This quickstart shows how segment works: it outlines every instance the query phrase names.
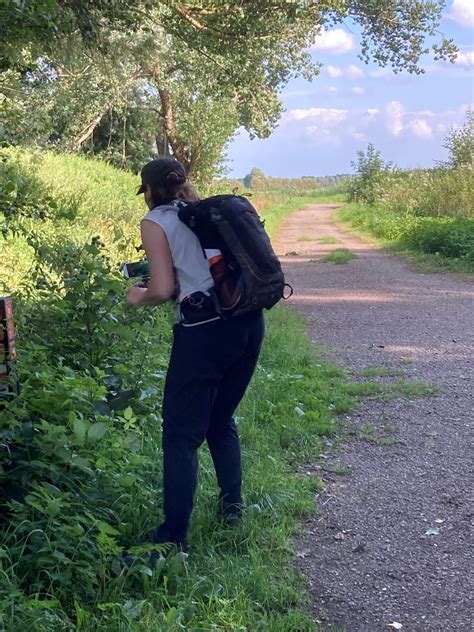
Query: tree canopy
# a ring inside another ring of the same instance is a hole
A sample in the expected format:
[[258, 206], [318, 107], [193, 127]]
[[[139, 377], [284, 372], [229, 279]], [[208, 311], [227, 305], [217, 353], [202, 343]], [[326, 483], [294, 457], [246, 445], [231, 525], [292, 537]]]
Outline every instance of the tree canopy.
[[[436, 34], [444, 4], [443, 0], [335, 0], [327, 1], [214, 0], [22, 0], [3, 0], [0, 10], [2, 37], [0, 52], [3, 112], [0, 133], [4, 143], [30, 143], [101, 155], [115, 164], [136, 169], [151, 155], [174, 153], [197, 179], [210, 178], [221, 159], [223, 148], [240, 125], [253, 136], [266, 137], [274, 130], [283, 109], [277, 95], [292, 76], [315, 77], [320, 65], [312, 59], [308, 49], [323, 27], [339, 24], [349, 18], [359, 23], [362, 33], [360, 56], [364, 61], [375, 60], [380, 66], [390, 66], [396, 71], [422, 72], [419, 58], [430, 50], [425, 41]], [[452, 59], [456, 49], [451, 41], [442, 39], [431, 47], [436, 58]]]

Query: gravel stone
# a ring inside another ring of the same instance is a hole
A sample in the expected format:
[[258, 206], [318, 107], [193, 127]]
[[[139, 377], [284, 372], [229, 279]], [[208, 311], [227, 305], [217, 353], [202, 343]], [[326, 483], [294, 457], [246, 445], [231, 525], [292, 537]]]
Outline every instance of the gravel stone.
[[[314, 615], [324, 631], [343, 628], [349, 632], [372, 632], [395, 629], [388, 624], [400, 622], [403, 632], [471, 632], [474, 628], [474, 545], [473, 541], [474, 489], [473, 411], [474, 287], [468, 278], [442, 273], [422, 273], [403, 260], [386, 253], [335, 225], [331, 216], [338, 205], [312, 205], [289, 216], [278, 236], [276, 248], [295, 294], [288, 304], [306, 316], [310, 337], [331, 361], [348, 370], [353, 381], [372, 380], [388, 383], [398, 380], [421, 380], [441, 390], [437, 396], [410, 397], [400, 396], [388, 401], [367, 398], [340, 421], [349, 440], [328, 459], [304, 466], [319, 473], [326, 486], [316, 499], [318, 513], [305, 520], [295, 563], [304, 571], [314, 602]], [[320, 257], [340, 247], [348, 249], [358, 257], [342, 265], [320, 262]], [[360, 372], [368, 366], [405, 371], [404, 377], [363, 377]], [[322, 245], [317, 239], [327, 236], [337, 237], [342, 244]], [[342, 465], [346, 474], [337, 476], [333, 467]], [[428, 535], [427, 530], [439, 528], [439, 535]], [[315, 241], [298, 241], [303, 236], [313, 237]]]

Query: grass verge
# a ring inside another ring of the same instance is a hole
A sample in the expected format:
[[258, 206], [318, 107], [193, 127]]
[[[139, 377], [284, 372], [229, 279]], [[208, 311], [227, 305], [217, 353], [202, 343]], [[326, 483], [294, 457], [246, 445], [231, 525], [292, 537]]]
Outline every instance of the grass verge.
[[[208, 449], [201, 450], [200, 480], [190, 536], [192, 553], [188, 560], [180, 554], [162, 561], [154, 572], [143, 565], [126, 572], [120, 571], [114, 561], [126, 539], [130, 543], [144, 541], [147, 529], [159, 519], [160, 494], [159, 487], [159, 424], [144, 424], [145, 442], [156, 450], [156, 489], [147, 484], [136, 490], [126, 508], [120, 509], [118, 499], [105, 489], [95, 490], [100, 502], [109, 502], [115, 516], [125, 510], [128, 520], [94, 523], [99, 525], [97, 563], [93, 562], [88, 548], [95, 546], [95, 535], [77, 530], [71, 554], [63, 517], [56, 512], [42, 521], [41, 507], [35, 506], [37, 521], [26, 532], [6, 530], [2, 535], [0, 547], [2, 565], [0, 615], [2, 630], [30, 629], [35, 632], [54, 632], [66, 629], [90, 632], [168, 630], [213, 630], [290, 632], [314, 630], [314, 621], [305, 613], [306, 593], [292, 565], [293, 554], [289, 541], [300, 518], [313, 510], [313, 492], [320, 485], [317, 478], [299, 472], [299, 465], [322, 450], [323, 438], [335, 432], [334, 414], [349, 410], [353, 400], [345, 391], [343, 372], [316, 358], [304, 331], [303, 319], [284, 308], [276, 308], [267, 316], [268, 331], [261, 359], [251, 386], [238, 412], [244, 459], [246, 515], [242, 525], [232, 531], [221, 525], [215, 515], [217, 490]], [[36, 590], [24, 585], [19, 570], [26, 548], [29, 554], [44, 559], [37, 566], [45, 569], [35, 579]], [[86, 516], [95, 509], [85, 500], [82, 510]], [[84, 579], [80, 585], [72, 580], [79, 568]], [[30, 546], [32, 539], [43, 546], [32, 553]]]
[[344, 225], [345, 229], [357, 234], [392, 252], [399, 254], [424, 271], [430, 272], [447, 271], [459, 273], [474, 273], [474, 222], [473, 218], [433, 217], [426, 217], [407, 214], [401, 215], [374, 206], [354, 203], [343, 206], [334, 216], [336, 221]]
[[[211, 460], [206, 447], [201, 450], [200, 480], [190, 535], [192, 555], [188, 558], [180, 554], [161, 560], [154, 571], [143, 564], [126, 571], [118, 563], [125, 549], [139, 553], [148, 533], [161, 519], [161, 436], [160, 401], [171, 336], [168, 310], [128, 311], [122, 307], [125, 284], [110, 271], [123, 258], [134, 255], [138, 221], [143, 211], [136, 206], [134, 178], [95, 161], [46, 154], [43, 164], [35, 154], [18, 156], [9, 168], [16, 198], [23, 200], [21, 208], [40, 198], [51, 217], [33, 222], [32, 232], [41, 241], [36, 253], [44, 267], [68, 279], [67, 299], [56, 287], [56, 276], [47, 277], [48, 284], [29, 304], [28, 296], [14, 295], [17, 307], [17, 341], [22, 390], [19, 400], [4, 411], [6, 419], [2, 432], [2, 483], [0, 545], [0, 629], [45, 632], [76, 630], [83, 632], [129, 632], [195, 630], [269, 630], [280, 632], [314, 630], [314, 624], [305, 607], [306, 593], [292, 563], [291, 535], [295, 533], [299, 518], [313, 509], [313, 494], [319, 479], [299, 473], [301, 463], [319, 453], [325, 437], [335, 432], [334, 414], [349, 409], [353, 399], [344, 389], [344, 375], [336, 368], [315, 358], [301, 318], [280, 306], [267, 314], [268, 333], [256, 375], [238, 414], [244, 461], [246, 514], [242, 526], [229, 531], [215, 516], [217, 490]], [[287, 200], [263, 212], [272, 233], [287, 214], [307, 203], [324, 200], [323, 195]], [[109, 190], [119, 180], [125, 202], [119, 218], [123, 235], [112, 236], [116, 200], [109, 201]], [[33, 253], [27, 252], [22, 270], [10, 269], [6, 276], [12, 289], [21, 288]], [[52, 172], [56, 181], [69, 181], [68, 200], [49, 182]], [[13, 262], [25, 244], [14, 235], [9, 241]], [[88, 241], [89, 234], [100, 234], [104, 247]], [[83, 334], [85, 315], [91, 324], [88, 338]], [[34, 171], [29, 168], [35, 159], [42, 164]], [[124, 395], [128, 403], [116, 403]]]

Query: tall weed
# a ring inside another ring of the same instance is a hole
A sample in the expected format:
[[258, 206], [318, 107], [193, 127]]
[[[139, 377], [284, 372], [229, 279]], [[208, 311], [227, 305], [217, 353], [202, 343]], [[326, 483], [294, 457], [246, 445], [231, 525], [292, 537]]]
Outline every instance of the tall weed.
[[368, 165], [351, 184], [351, 198], [359, 203], [349, 205], [342, 210], [340, 217], [354, 226], [405, 249], [437, 256], [455, 265], [456, 269], [469, 270], [474, 269], [474, 170], [470, 164], [462, 164], [456, 168], [419, 169], [410, 171], [394, 170], [383, 170], [378, 151], [368, 160], [361, 151], [361, 160]]

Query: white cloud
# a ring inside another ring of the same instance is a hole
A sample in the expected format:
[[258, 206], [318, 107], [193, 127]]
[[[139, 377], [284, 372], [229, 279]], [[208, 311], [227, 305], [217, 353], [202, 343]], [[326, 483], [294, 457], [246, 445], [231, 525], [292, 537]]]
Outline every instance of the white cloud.
[[344, 68], [336, 66], [330, 65], [326, 66], [326, 71], [329, 76], [333, 78], [338, 78], [345, 77], [349, 78], [356, 79], [364, 77], [364, 72], [358, 67], [352, 64]]
[[435, 136], [442, 138], [451, 127], [461, 123], [465, 117], [467, 106], [462, 106], [456, 110], [451, 110], [436, 112], [428, 109], [424, 110], [407, 111], [400, 101], [393, 101], [386, 105], [384, 120], [386, 128], [392, 136], [405, 136], [410, 134], [422, 139], [430, 139]]
[[396, 75], [391, 68], [384, 67], [382, 68], [378, 68], [373, 71], [372, 70], [369, 74], [370, 77], [378, 79], [379, 78], [390, 78], [394, 77], [397, 78], [401, 75]]
[[446, 16], [450, 18], [465, 27], [470, 28], [474, 27], [474, 4], [473, 0], [453, 0], [451, 10]]
[[316, 119], [318, 124], [329, 125], [336, 125], [345, 120], [349, 110], [332, 108], [310, 108], [306, 109], [298, 109], [290, 110], [285, 117], [286, 121], [308, 119], [306, 118]]
[[364, 77], [364, 72], [358, 67], [353, 64], [352, 64], [347, 67], [346, 72], [347, 76], [351, 78], [360, 78]]
[[391, 101], [386, 107], [386, 126], [389, 132], [394, 136], [398, 136], [402, 132], [403, 128], [402, 118], [404, 113], [404, 109], [402, 105], [399, 101]]
[[[458, 66], [468, 69], [474, 68], [474, 51], [463, 52], [459, 51], [457, 55], [455, 63]], [[473, 6], [474, 8], [474, 3]]]
[[345, 121], [348, 115], [349, 111], [345, 109], [329, 108], [310, 108], [304, 109], [289, 110], [282, 120], [282, 126], [286, 128], [290, 137], [296, 137], [301, 142], [310, 142], [318, 144], [336, 144], [340, 143], [338, 130]]
[[331, 66], [333, 65], [328, 65], [326, 69], [326, 70], [328, 74], [331, 78], [338, 78], [343, 76], [343, 69], [339, 67]]
[[415, 136], [422, 138], [431, 138], [433, 134], [433, 131], [431, 127], [425, 119], [416, 118], [411, 121], [407, 123], [406, 129], [410, 130]]
[[[400, 100], [386, 103], [382, 108], [364, 108], [356, 107], [349, 109], [312, 107], [304, 109], [294, 109], [287, 112], [282, 119], [280, 129], [287, 143], [296, 143], [304, 147], [313, 146], [332, 145], [343, 146], [355, 141], [359, 143], [367, 142], [384, 143], [400, 147], [411, 140], [418, 143], [433, 140], [440, 146], [448, 130], [453, 126], [462, 124], [465, 117], [467, 104], [453, 110], [435, 111], [428, 109], [409, 110]], [[353, 103], [357, 102], [354, 98]]]
[[360, 141], [365, 141], [369, 140], [369, 137], [365, 134], [361, 132], [359, 132], [355, 130], [351, 130], [350, 135], [353, 139]]
[[352, 93], [357, 95], [361, 95], [365, 94], [366, 91], [365, 88], [364, 88], [360, 86], [354, 86], [351, 90]]
[[336, 54], [340, 54], [348, 52], [355, 48], [355, 42], [353, 36], [349, 33], [342, 29], [325, 30], [323, 27], [320, 34], [316, 39], [313, 45], [311, 46], [311, 50]]

